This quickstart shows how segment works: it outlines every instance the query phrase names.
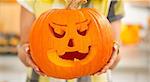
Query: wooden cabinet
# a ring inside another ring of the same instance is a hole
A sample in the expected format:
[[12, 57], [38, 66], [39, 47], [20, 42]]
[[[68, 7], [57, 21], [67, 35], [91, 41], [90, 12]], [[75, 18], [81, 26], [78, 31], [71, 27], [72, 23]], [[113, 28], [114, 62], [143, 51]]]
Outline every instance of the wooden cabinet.
[[[0, 0], [0, 41], [1, 39], [0, 43], [1, 41], [0, 46], [0, 53], [16, 53], [16, 46], [18, 44], [19, 40], [19, 38], [15, 38], [13, 36], [13, 35], [17, 36], [19, 35], [20, 21], [20, 5], [15, 2], [15, 0]], [[13, 38], [14, 40], [15, 39], [15, 44], [15, 45], [10, 45], [10, 43], [13, 43], [14, 44]], [[3, 44], [4, 41], [7, 44]], [[10, 41], [11, 40], [13, 41]], [[17, 43], [16, 42], [17, 40]]]
[[20, 5], [16, 3], [8, 3], [0, 2], [0, 32], [8, 33], [12, 33], [19, 34], [20, 19]]
[[16, 0], [0, 0], [0, 3], [16, 3]]

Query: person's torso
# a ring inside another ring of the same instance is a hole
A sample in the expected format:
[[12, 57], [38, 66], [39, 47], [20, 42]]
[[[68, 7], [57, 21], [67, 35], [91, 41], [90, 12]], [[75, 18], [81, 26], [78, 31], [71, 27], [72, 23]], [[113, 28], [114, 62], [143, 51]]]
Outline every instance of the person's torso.
[[[32, 1], [28, 1], [28, 4], [31, 5], [33, 12], [36, 16], [37, 17], [41, 15], [41, 13], [42, 13], [50, 9], [58, 8], [56, 9], [60, 8], [59, 9], [65, 8], [66, 5], [65, 2], [66, 4], [65, 0], [34, 0]], [[102, 13], [106, 16], [107, 16], [111, 0], [88, 0], [88, 3], [81, 6], [84, 7], [88, 7], [97, 9], [98, 11]]]

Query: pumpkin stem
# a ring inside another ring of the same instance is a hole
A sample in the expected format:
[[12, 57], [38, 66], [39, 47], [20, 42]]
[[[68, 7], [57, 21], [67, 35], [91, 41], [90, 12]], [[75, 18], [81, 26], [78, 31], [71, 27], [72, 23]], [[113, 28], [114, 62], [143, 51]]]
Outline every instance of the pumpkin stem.
[[68, 4], [66, 8], [67, 9], [76, 9], [81, 5], [87, 3], [87, 0], [68, 0], [66, 1]]

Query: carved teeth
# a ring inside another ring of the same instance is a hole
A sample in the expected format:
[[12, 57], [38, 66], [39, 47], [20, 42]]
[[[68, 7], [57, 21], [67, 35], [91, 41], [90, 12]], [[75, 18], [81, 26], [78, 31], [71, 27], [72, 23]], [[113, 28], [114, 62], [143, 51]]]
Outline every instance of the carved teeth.
[[60, 52], [62, 51], [58, 51], [56, 52], [60, 55], [64, 55], [66, 53], [64, 51]]
[[81, 61], [79, 59], [75, 58], [74, 57], [74, 61]]

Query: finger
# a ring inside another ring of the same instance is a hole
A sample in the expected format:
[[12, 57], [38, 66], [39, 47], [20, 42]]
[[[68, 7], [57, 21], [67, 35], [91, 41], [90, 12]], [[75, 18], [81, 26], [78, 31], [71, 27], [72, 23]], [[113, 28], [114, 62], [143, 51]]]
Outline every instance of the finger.
[[26, 60], [29, 65], [34, 69], [37, 71], [40, 71], [36, 64], [34, 63], [32, 59], [30, 54], [26, 54]]
[[39, 69], [35, 64], [32, 59], [31, 55], [30, 54], [29, 44], [27, 44], [29, 43], [25, 44], [22, 46], [24, 50], [26, 57], [26, 62], [33, 68], [38, 71], [39, 71]]
[[118, 56], [117, 54], [114, 54], [106, 66], [111, 66], [116, 60]]
[[45, 77], [49, 77], [48, 76], [44, 74], [44, 73], [39, 70], [34, 69], [37, 74]]
[[102, 74], [103, 73], [99, 72], [95, 74], [92, 76], [97, 76]]
[[118, 52], [119, 52], [119, 48], [115, 48], [114, 46], [114, 52], [112, 53], [112, 57], [108, 63], [108, 65], [110, 68], [114, 68], [118, 63], [120, 59], [120, 56]]
[[116, 58], [117, 57], [113, 56], [108, 64], [105, 66], [104, 67], [101, 71], [93, 75], [99, 75], [106, 72], [113, 64], [115, 62]]
[[112, 54], [112, 56], [107, 65], [106, 66], [110, 67], [111, 66], [115, 63], [113, 62], [117, 62], [116, 61], [119, 56], [118, 51], [119, 53], [119, 46], [115, 44], [114, 46], [114, 50]]
[[98, 72], [95, 74], [93, 75], [99, 75], [106, 72], [107, 70], [113, 67], [114, 67], [114, 66], [118, 60], [119, 56], [118, 54], [119, 48], [119, 46], [116, 42], [114, 45], [114, 50], [112, 54], [112, 56], [107, 64], [108, 65], [105, 65], [103, 69], [99, 72]]
[[96, 76], [100, 75], [104, 73], [106, 73], [107, 70], [102, 70], [102, 71], [95, 73], [94, 76]]
[[96, 76], [104, 73], [108, 70], [106, 69], [107, 70], [103, 69], [99, 71], [93, 74], [93, 75], [97, 75]]
[[114, 69], [118, 64], [121, 58], [121, 57], [122, 56], [118, 55], [112, 66], [111, 65], [110, 69]]
[[27, 43], [22, 46], [24, 50], [27, 54], [30, 54], [29, 44]]
[[113, 55], [109, 62], [108, 63], [103, 69], [107, 69], [112, 66], [116, 59], [117, 59], [117, 55]]
[[106, 72], [106, 70], [110, 68], [115, 62], [117, 59], [118, 55], [115, 53], [113, 53], [111, 58], [107, 65], [105, 66], [104, 67], [101, 71], [102, 73], [105, 72]]
[[32, 58], [30, 53], [29, 44], [24, 44], [23, 46], [26, 57], [26, 60], [29, 65], [36, 71], [36, 73], [40, 74], [38, 75], [47, 76], [42, 72], [40, 70], [34, 62]]

